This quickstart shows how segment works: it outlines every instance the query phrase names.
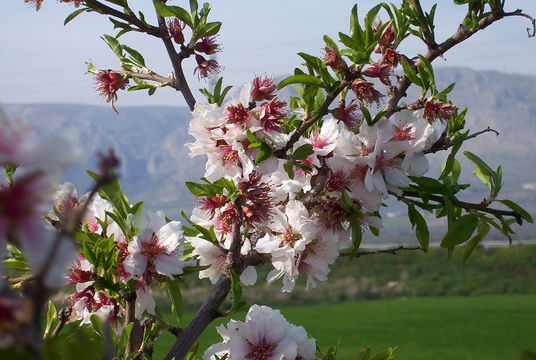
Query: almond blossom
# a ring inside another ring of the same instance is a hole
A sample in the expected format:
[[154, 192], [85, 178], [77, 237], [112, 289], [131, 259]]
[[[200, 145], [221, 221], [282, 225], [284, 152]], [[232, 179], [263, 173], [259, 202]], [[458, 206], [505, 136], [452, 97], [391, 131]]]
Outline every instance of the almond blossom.
[[217, 326], [217, 331], [222, 336], [223, 341], [208, 348], [202, 357], [206, 360], [215, 360], [215, 354], [219, 357], [227, 355], [229, 359], [276, 360], [315, 360], [316, 341], [308, 337], [304, 328], [290, 324], [281, 314], [278, 310], [274, 310], [266, 306], [252, 305], [247, 314], [244, 322], [232, 320], [226, 325]]

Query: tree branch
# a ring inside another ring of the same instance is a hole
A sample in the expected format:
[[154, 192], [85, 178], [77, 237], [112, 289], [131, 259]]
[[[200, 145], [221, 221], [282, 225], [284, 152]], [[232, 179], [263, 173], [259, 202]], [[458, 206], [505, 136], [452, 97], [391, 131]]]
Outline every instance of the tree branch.
[[[430, 153], [435, 153], [439, 151], [446, 150], [453, 146], [454, 144], [450, 139], [446, 139], [446, 137], [442, 135], [429, 149], [423, 151], [425, 154]], [[464, 141], [471, 139], [488, 132], [492, 132], [499, 136], [499, 132], [493, 129], [488, 126], [487, 128], [482, 130], [466, 136], [463, 140]]]
[[[479, 21], [476, 28], [472, 29], [464, 25], [460, 25], [456, 33], [437, 46], [429, 50], [424, 57], [431, 62], [444, 54], [450, 49], [456, 45], [464, 41], [479, 31], [484, 29], [490, 25], [506, 16], [524, 16], [516, 12], [511, 13], [497, 12], [491, 13]], [[406, 91], [412, 83], [406, 76], [402, 76], [388, 97], [387, 102], [383, 109], [386, 113], [386, 117], [388, 117], [395, 113], [398, 107], [398, 104], [402, 97], [406, 97]], [[419, 60], [416, 65], [420, 64]]]
[[535, 37], [536, 33], [536, 19], [531, 16], [527, 14], [523, 13], [521, 9], [514, 10], [516, 11], [504, 13], [505, 18], [506, 17], [513, 16], [518, 16], [527, 18], [531, 23], [532, 24], [532, 28], [526, 28], [527, 33], [529, 38], [531, 37]]
[[167, 33], [162, 33], [158, 27], [150, 25], [144, 22], [138, 18], [134, 15], [129, 15], [122, 12], [106, 5], [98, 1], [94, 0], [86, 0], [85, 3], [91, 10], [104, 15], [109, 15], [120, 19], [125, 21], [138, 27], [141, 32], [144, 32], [150, 35], [161, 38], [167, 35]]
[[[182, 61], [185, 56], [179, 56], [171, 40], [168, 36], [167, 26], [164, 18], [157, 14], [160, 32], [167, 35], [161, 37], [174, 70], [175, 78], [173, 88], [181, 92], [190, 110], [193, 112], [196, 101], [189, 87], [182, 68]], [[157, 0], [165, 3], [165, 0]]]
[[[420, 250], [424, 251], [424, 249], [420, 247], [410, 247], [400, 246], [396, 248], [385, 249], [375, 250], [356, 252], [355, 257], [359, 257], [371, 255], [384, 254], [388, 254], [397, 255], [398, 252], [405, 251], [411, 251]], [[341, 256], [350, 256], [353, 254], [344, 252], [339, 255]]]
[[[212, 321], [221, 316], [220, 307], [230, 291], [231, 282], [229, 273], [224, 273], [213, 288], [207, 299], [202, 305], [195, 316], [181, 333], [173, 346], [164, 359], [166, 360], [177, 359], [183, 359], [205, 329]], [[227, 255], [227, 263], [228, 269], [232, 269], [239, 274], [243, 271], [244, 264], [240, 255], [242, 237], [240, 232], [242, 223], [242, 212], [240, 207], [238, 207], [239, 217], [233, 225], [232, 232], [232, 241], [229, 252]]]
[[349, 79], [342, 80], [339, 86], [333, 91], [326, 94], [326, 98], [321, 106], [318, 111], [308, 118], [306, 118], [298, 129], [293, 133], [288, 141], [283, 148], [277, 149], [274, 153], [275, 156], [283, 159], [287, 157], [287, 152], [313, 124], [324, 116], [328, 113], [328, 109], [332, 102], [337, 98], [338, 94], [342, 92], [351, 82], [355, 76], [349, 76]]

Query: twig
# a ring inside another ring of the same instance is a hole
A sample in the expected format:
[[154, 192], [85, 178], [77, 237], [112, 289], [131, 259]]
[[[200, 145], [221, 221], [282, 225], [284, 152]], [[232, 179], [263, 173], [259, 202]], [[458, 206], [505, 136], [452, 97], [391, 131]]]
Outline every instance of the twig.
[[[497, 12], [493, 12], [481, 19], [478, 23], [476, 28], [473, 29], [461, 24], [457, 31], [453, 35], [437, 46], [429, 50], [424, 57], [431, 62], [446, 53], [450, 49], [456, 45], [464, 41], [479, 31], [484, 29], [490, 25], [506, 16], [523, 16], [526, 14], [516, 11], [511, 13]], [[402, 97], [406, 96], [406, 92], [412, 82], [405, 76], [402, 76], [395, 86], [393, 87], [393, 91], [389, 94], [387, 102], [383, 109], [386, 113], [386, 117], [389, 117], [397, 111], [398, 104]], [[421, 64], [420, 60], [415, 64], [417, 65]]]
[[[420, 250], [424, 251], [424, 249], [420, 247], [410, 247], [400, 246], [396, 248], [385, 249], [366, 251], [357, 252], [354, 257], [359, 257], [371, 255], [384, 254], [388, 254], [397, 255], [398, 252], [403, 251], [411, 251]], [[341, 253], [340, 256], [350, 256], [353, 254], [349, 253], [344, 252], [346, 253]]]
[[[430, 153], [435, 153], [439, 151], [446, 150], [453, 146], [455, 144], [450, 140], [446, 139], [446, 131], [428, 150], [423, 151], [425, 154]], [[499, 132], [495, 130], [488, 126], [487, 128], [482, 130], [466, 136], [463, 140], [464, 141], [475, 138], [480, 135], [485, 133], [492, 132], [499, 136]]]
[[173, 87], [174, 85], [174, 79], [172, 78], [162, 76], [153, 72], [145, 73], [136, 72], [125, 70], [122, 70], [118, 71], [113, 71], [134, 78], [136, 78], [158, 82], [164, 86], [169, 86]]
[[138, 351], [142, 343], [143, 337], [143, 330], [140, 324], [140, 321], [135, 318], [135, 311], [136, 293], [130, 293], [125, 296], [126, 308], [125, 326], [129, 324], [129, 323], [133, 323], [133, 325], [128, 341], [125, 351], [125, 358], [128, 358], [129, 354], [133, 353]]
[[527, 33], [529, 38], [531, 37], [535, 37], [536, 33], [536, 19], [531, 16], [527, 14], [523, 13], [521, 9], [517, 9], [516, 11], [504, 13], [505, 18], [506, 17], [513, 16], [518, 16], [528, 18], [532, 25], [532, 28], [526, 28]]
[[[487, 213], [492, 215], [498, 219], [502, 219], [503, 216], [509, 216], [515, 218], [517, 223], [522, 223], [522, 217], [517, 212], [513, 211], [502, 210], [488, 207], [488, 204], [484, 203], [471, 203], [458, 200], [456, 197], [452, 196], [448, 198], [454, 206], [460, 207], [466, 210], [476, 210]], [[404, 190], [402, 196], [398, 196], [399, 200], [405, 197], [413, 197], [420, 198], [421, 196], [417, 193], [408, 190]], [[431, 200], [443, 204], [445, 199], [441, 196], [435, 195], [431, 195], [427, 195], [428, 200]]]
[[[221, 316], [220, 307], [230, 290], [230, 286], [231, 282], [229, 274], [224, 273], [213, 288], [207, 299], [199, 309], [196, 315], [182, 332], [185, 336], [178, 336], [177, 340], [164, 359], [166, 360], [177, 359], [183, 359], [189, 350], [194, 344], [205, 329], [212, 321]], [[237, 204], [239, 217], [233, 225], [232, 232], [232, 240], [227, 259], [227, 266], [240, 274], [243, 270], [244, 265], [240, 255], [242, 238], [240, 230], [242, 223], [242, 213], [241, 209]]]
[[160, 27], [152, 26], [144, 22], [132, 14], [126, 14], [120, 11], [106, 5], [98, 1], [94, 0], [86, 0], [85, 5], [94, 11], [104, 15], [109, 15], [123, 20], [138, 27], [140, 31], [156, 37], [162, 38], [165, 34], [161, 32]]
[[56, 327], [53, 331], [51, 336], [54, 338], [58, 336], [60, 332], [68, 320], [71, 315], [72, 311], [72, 307], [65, 307], [67, 308], [62, 308], [58, 313], [58, 317], [59, 321]]
[[318, 111], [308, 118], [306, 118], [298, 129], [293, 133], [288, 141], [283, 148], [277, 149], [274, 153], [275, 156], [283, 159], [287, 157], [287, 152], [313, 124], [324, 116], [328, 113], [328, 108], [331, 104], [337, 97], [351, 82], [355, 76], [351, 76], [351, 78], [346, 80], [341, 81], [340, 85], [336, 89], [331, 92], [328, 92], [324, 101]]
[[[157, 14], [160, 32], [166, 35], [161, 37], [174, 70], [175, 76], [174, 87], [176, 90], [181, 92], [190, 110], [193, 111], [195, 106], [196, 101], [189, 87], [182, 68], [182, 61], [185, 56], [179, 56], [171, 40], [168, 36], [167, 26], [164, 17]], [[166, 0], [157, 0], [165, 4]]]

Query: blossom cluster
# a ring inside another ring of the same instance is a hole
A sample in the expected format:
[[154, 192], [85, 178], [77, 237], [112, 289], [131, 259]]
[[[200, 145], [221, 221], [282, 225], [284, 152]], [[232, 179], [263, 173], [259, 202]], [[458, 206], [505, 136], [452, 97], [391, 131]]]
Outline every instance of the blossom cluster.
[[[192, 222], [207, 228], [213, 227], [220, 238], [217, 244], [200, 238], [187, 238], [200, 260], [200, 264], [212, 266], [200, 273], [200, 277], [209, 277], [214, 283], [223, 271], [226, 254], [231, 243], [232, 225], [238, 223], [242, 209], [243, 218], [241, 231], [248, 234], [243, 241], [241, 251], [244, 255], [252, 251], [268, 255], [274, 268], [268, 275], [267, 282], [283, 279], [283, 292], [293, 289], [300, 274], [306, 275], [306, 287], [314, 287], [317, 281], [325, 281], [332, 265], [342, 249], [351, 247], [352, 226], [381, 228], [379, 209], [383, 200], [391, 194], [399, 194], [411, 183], [410, 176], [422, 176], [430, 169], [425, 152], [439, 137], [445, 126], [440, 122], [429, 122], [420, 111], [403, 110], [390, 118], [383, 118], [373, 125], [359, 121], [350, 122], [328, 117], [293, 144], [291, 154], [282, 159], [275, 156], [276, 150], [284, 146], [295, 130], [286, 126], [287, 119], [301, 115], [290, 110], [274, 93], [275, 87], [271, 79], [256, 78], [253, 83], [245, 85], [238, 96], [221, 106], [214, 104], [196, 104], [188, 132], [195, 138], [195, 142], [187, 144], [191, 156], [205, 155], [207, 159], [204, 178], [212, 182], [224, 177], [234, 183], [238, 193], [233, 200], [230, 194], [223, 193], [212, 196], [199, 196], [191, 218]], [[242, 280], [249, 284], [255, 282], [256, 274], [249, 268]], [[272, 149], [269, 155], [259, 159], [261, 145]], [[324, 183], [320, 189], [316, 188], [323, 177]], [[291, 155], [305, 151], [304, 156]]]
[[278, 310], [274, 310], [266, 306], [253, 305], [249, 310], [244, 322], [232, 320], [226, 325], [217, 326], [217, 331], [224, 338], [222, 342], [213, 345], [206, 350], [204, 356], [204, 360], [211, 360], [225, 356], [230, 359], [274, 360], [278, 359], [299, 360], [314, 360], [316, 351], [316, 340], [308, 337], [304, 328], [289, 323]]
[[[80, 225], [82, 231], [99, 235], [103, 238], [110, 238], [114, 241], [116, 264], [113, 279], [119, 283], [130, 281], [132, 289], [135, 293], [135, 317], [140, 320], [145, 312], [155, 315], [155, 303], [150, 286], [160, 282], [162, 277], [170, 278], [183, 273], [183, 268], [192, 263], [179, 260], [183, 253], [181, 224], [177, 221], [167, 222], [163, 212], [149, 213], [147, 217], [141, 214], [130, 217], [128, 226], [136, 231], [128, 240], [120, 226], [110, 217], [114, 210], [109, 202], [97, 195], [91, 200]], [[107, 319], [113, 324], [118, 324], [118, 319], [123, 312], [119, 304], [105, 288], [96, 288], [98, 277], [93, 264], [80, 253], [77, 260], [71, 265], [67, 278], [71, 284], [75, 285], [75, 291], [70, 297], [71, 304], [77, 318], [88, 324], [93, 314]], [[73, 184], [65, 183], [57, 193], [55, 203], [57, 211], [61, 214], [74, 210], [85, 203], [87, 194], [79, 198]]]
[[[61, 237], [58, 233], [43, 217], [51, 207], [53, 194], [65, 169], [79, 158], [80, 153], [73, 143], [73, 138], [65, 134], [56, 136], [43, 140], [38, 139], [34, 133], [20, 121], [3, 118], [0, 122], [0, 166], [6, 169], [7, 176], [0, 179], [0, 255], [3, 259], [6, 254], [6, 245], [10, 243], [22, 249], [30, 266], [38, 273], [46, 268], [45, 285], [52, 288], [62, 284], [66, 266], [74, 258], [74, 248], [68, 240]], [[57, 241], [58, 253], [53, 261], [49, 260], [49, 254]]]

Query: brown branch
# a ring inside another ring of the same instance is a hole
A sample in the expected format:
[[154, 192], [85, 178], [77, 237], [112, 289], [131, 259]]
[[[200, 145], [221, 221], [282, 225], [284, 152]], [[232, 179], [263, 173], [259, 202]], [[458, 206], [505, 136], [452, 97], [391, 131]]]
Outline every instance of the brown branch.
[[151, 71], [147, 73], [143, 73], [130, 71], [126, 70], [121, 70], [116, 72], [128, 76], [132, 78], [136, 78], [145, 80], [149, 80], [154, 81], [159, 83], [163, 86], [169, 86], [173, 87], [174, 85], [174, 79], [172, 78], [162, 76]]
[[[426, 154], [431, 153], [435, 153], [439, 151], [446, 150], [453, 146], [455, 144], [451, 140], [446, 138], [446, 128], [445, 131], [439, 139], [428, 149], [422, 152]], [[493, 129], [488, 126], [487, 128], [482, 130], [466, 136], [463, 140], [464, 141], [474, 138], [485, 133], [492, 132], [499, 136], [499, 132]]]
[[[517, 223], [521, 223], [522, 219], [521, 215], [514, 211], [504, 210], [497, 209], [488, 207], [488, 203], [471, 203], [462, 201], [457, 199], [457, 198], [453, 196], [448, 198], [450, 202], [454, 205], [462, 208], [466, 210], [475, 210], [487, 213], [494, 216], [498, 219], [501, 219], [505, 216], [509, 216], [515, 218]], [[409, 197], [420, 198], [421, 196], [417, 193], [408, 190], [404, 190], [402, 196], [397, 196], [400, 200], [405, 197]], [[445, 199], [441, 196], [435, 195], [427, 195], [428, 200], [430, 200], [443, 204]]]
[[146, 23], [141, 20], [134, 15], [133, 14], [129, 15], [122, 12], [106, 5], [98, 1], [94, 0], [86, 0], [85, 5], [91, 9], [91, 10], [104, 15], [109, 15], [125, 21], [138, 27], [139, 31], [146, 33], [153, 36], [161, 38], [167, 35], [167, 33], [162, 33], [159, 27], [153, 26]]
[[130, 334], [127, 345], [125, 349], [125, 358], [128, 358], [129, 354], [139, 351], [143, 338], [143, 330], [141, 326], [140, 321], [135, 318], [135, 311], [136, 293], [130, 293], [125, 296], [126, 305], [126, 309], [125, 326], [133, 322], [133, 327]]
[[305, 119], [299, 128], [293, 133], [288, 141], [283, 148], [277, 149], [274, 153], [275, 156], [283, 159], [287, 157], [287, 152], [314, 123], [319, 120], [328, 113], [328, 109], [332, 102], [337, 98], [338, 94], [342, 92], [351, 82], [356, 75], [350, 75], [348, 79], [342, 80], [338, 87], [334, 90], [332, 92], [328, 92], [324, 101], [319, 110], [309, 117]]
[[[400, 247], [387, 249], [374, 250], [357, 252], [354, 256], [356, 257], [360, 257], [364, 256], [382, 254], [388, 254], [397, 255], [398, 252], [403, 251], [411, 251], [420, 250], [424, 251], [424, 249], [420, 247], [412, 247], [398, 246]], [[344, 252], [339, 255], [345, 257], [347, 256], [351, 256], [353, 254]]]
[[71, 315], [72, 311], [72, 307], [66, 307], [61, 309], [58, 313], [58, 317], [59, 321], [57, 325], [53, 331], [51, 336], [54, 338], [58, 336], [60, 332], [68, 320]]
[[527, 18], [531, 23], [532, 24], [532, 28], [526, 28], [527, 33], [529, 38], [531, 37], [535, 37], [536, 33], [536, 19], [531, 16], [527, 14], [523, 13], [521, 9], [514, 10], [516, 11], [504, 13], [505, 18], [506, 17], [513, 16], [518, 16]]
[[[437, 58], [443, 55], [450, 49], [456, 45], [464, 41], [479, 31], [484, 29], [490, 25], [506, 16], [525, 16], [521, 12], [516, 11], [511, 13], [497, 12], [493, 12], [481, 19], [479, 21], [475, 30], [464, 25], [460, 25], [456, 33], [437, 46], [429, 50], [424, 57], [431, 62]], [[402, 97], [406, 97], [406, 92], [412, 82], [405, 76], [402, 76], [395, 86], [389, 96], [386, 104], [383, 109], [386, 113], [387, 118], [396, 112], [398, 104]], [[416, 65], [420, 64], [419, 60]]]
[[[190, 349], [195, 343], [199, 337], [210, 323], [217, 318], [222, 316], [220, 307], [227, 296], [230, 290], [231, 281], [228, 273], [224, 273], [213, 288], [207, 299], [202, 305], [195, 316], [181, 333], [178, 337], [175, 343], [164, 359], [166, 360], [177, 359], [183, 359]], [[233, 225], [231, 235], [233, 239], [227, 257], [227, 268], [232, 269], [239, 274], [243, 271], [244, 263], [241, 258], [240, 253], [242, 242], [241, 230], [242, 220], [242, 213], [241, 209], [237, 204], [238, 208], [239, 217]]]
[[180, 334], [172, 348], [164, 358], [164, 360], [170, 360], [174, 358], [179, 359], [183, 359], [190, 349], [195, 343], [199, 337], [210, 323], [221, 315], [219, 309], [230, 290], [231, 281], [229, 277], [223, 274], [212, 289], [208, 297], [199, 309], [197, 313], [184, 330]]
[[428, 24], [426, 22], [426, 18], [421, 6], [420, 0], [411, 0], [414, 8], [418, 14], [420, 23], [419, 26], [421, 29], [424, 37], [423, 40], [427, 46], [430, 51], [438, 46], [435, 40], [435, 36]]
[[[182, 66], [182, 61], [185, 57], [178, 54], [171, 40], [167, 35], [168, 34], [165, 18], [157, 14], [160, 32], [166, 35], [161, 37], [167, 52], [173, 68], [175, 77], [173, 88], [181, 92], [190, 110], [193, 112], [196, 101], [186, 80]], [[165, 0], [157, 0], [165, 3]]]

